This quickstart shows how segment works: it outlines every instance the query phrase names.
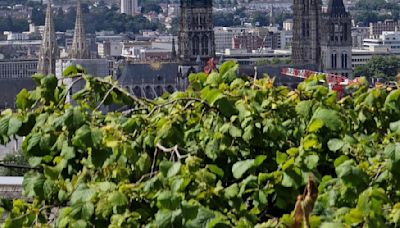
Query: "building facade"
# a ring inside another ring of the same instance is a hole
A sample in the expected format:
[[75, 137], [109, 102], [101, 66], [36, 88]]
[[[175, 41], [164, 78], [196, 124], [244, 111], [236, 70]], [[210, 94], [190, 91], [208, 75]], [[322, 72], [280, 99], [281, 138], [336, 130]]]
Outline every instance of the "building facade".
[[385, 32], [381, 32], [383, 33], [376, 39], [364, 39], [363, 42], [363, 48], [369, 50], [386, 50], [387, 52], [399, 54], [400, 52], [400, 32], [396, 31], [389, 31]]
[[352, 27], [351, 35], [352, 37], [352, 44], [353, 48], [360, 49], [363, 47], [363, 43], [364, 39], [368, 39], [369, 37], [369, 27]]
[[381, 21], [374, 23], [370, 23], [369, 26], [369, 38], [374, 39], [375, 39], [379, 38], [382, 33], [382, 32], [389, 31], [397, 31], [399, 28], [399, 24], [397, 21], [391, 20], [384, 20], [386, 21]]
[[295, 0], [293, 5], [294, 13], [292, 49], [292, 60], [293, 64], [297, 64], [304, 65], [311, 64], [315, 65], [318, 70], [326, 73], [341, 74], [347, 76], [351, 75], [352, 69], [352, 51], [351, 18], [344, 5], [343, 0], [329, 0], [326, 10], [322, 11], [322, 4], [321, 0]]
[[248, 33], [249, 34], [237, 35], [232, 39], [232, 48], [235, 49], [244, 49], [248, 51], [246, 52], [252, 52], [253, 50], [257, 50], [262, 47], [263, 43], [263, 41], [262, 37]]
[[37, 71], [37, 66], [38, 62], [35, 58], [31, 60], [18, 60], [0, 61], [0, 79], [18, 79], [31, 78]]
[[319, 67], [320, 63], [320, 30], [321, 12], [322, 6], [321, 0], [294, 0], [293, 5], [293, 11], [294, 15], [293, 24], [292, 58], [293, 64], [304, 64], [302, 65], [313, 64]]
[[205, 0], [201, 1], [195, 0], [181, 0], [180, 19], [180, 27], [178, 37], [178, 60], [184, 64], [194, 64], [199, 58], [203, 63], [215, 56], [215, 42], [213, 26], [213, 7], [212, 0]]
[[236, 36], [244, 34], [249, 32], [250, 30], [249, 28], [241, 27], [215, 27], [214, 29], [215, 43], [215, 47], [216, 51], [223, 52], [227, 49], [233, 48], [232, 47], [232, 39]]
[[121, 5], [120, 9], [122, 14], [133, 15], [135, 15], [139, 13], [139, 11], [138, 0], [121, 0]]
[[323, 72], [347, 76], [351, 75], [352, 71], [351, 57], [352, 51], [351, 22], [351, 17], [346, 11], [345, 7], [342, 0], [329, 0], [328, 5], [327, 12], [323, 14], [322, 19], [323, 26], [321, 26], [321, 64], [320, 68]]

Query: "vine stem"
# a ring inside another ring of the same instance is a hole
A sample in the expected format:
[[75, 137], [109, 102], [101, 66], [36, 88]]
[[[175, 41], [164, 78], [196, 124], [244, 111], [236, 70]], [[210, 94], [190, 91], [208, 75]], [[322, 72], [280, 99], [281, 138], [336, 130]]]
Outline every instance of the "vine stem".
[[155, 105], [152, 101], [145, 99], [141, 99], [132, 94], [131, 94], [125, 90], [113, 84], [111, 83], [113, 82], [109, 82], [101, 78], [93, 78], [97, 81], [101, 83], [107, 84], [111, 86], [115, 86], [114, 90], [115, 89], [119, 92], [130, 98], [141, 105], [146, 106], [149, 104]]
[[[83, 79], [83, 76], [78, 76], [78, 78], [77, 78], [73, 81], [72, 82], [67, 88], [66, 92], [63, 96], [62, 99], [59, 100], [64, 101], [65, 104], [66, 100], [65, 99], [67, 98], [68, 94], [74, 85]], [[69, 79], [67, 78], [62, 78], [62, 80], [65, 79]], [[61, 105], [61, 102], [60, 103]]]
[[167, 148], [159, 144], [157, 144], [157, 149], [159, 149], [164, 152], [169, 153], [175, 154], [178, 160], [180, 160], [189, 156], [186, 154], [187, 155], [182, 155], [180, 154], [178, 148], [179, 150], [178, 145], [175, 145], [175, 146], [171, 148]]
[[154, 154], [152, 163], [150, 176], [152, 177], [153, 174], [157, 172], [153, 171], [155, 170], [155, 168], [158, 152], [159, 150], [166, 153], [170, 153], [172, 158], [175, 155], [178, 160], [180, 160], [188, 157], [189, 156], [188, 154], [184, 155], [182, 155], [180, 154], [178, 145], [173, 146], [175, 147], [167, 148], [158, 143], [154, 151]]
[[105, 101], [111, 93], [116, 87], [115, 83], [107, 92], [102, 100], [94, 110], [95, 111], [96, 111], [101, 108], [101, 107], [104, 103]]
[[[153, 108], [148, 115], [149, 118], [155, 111], [156, 111], [164, 107], [172, 104], [176, 104], [178, 102], [182, 101], [197, 102], [201, 103], [206, 106], [208, 107], [206, 108], [211, 108], [211, 106], [205, 101], [198, 98], [186, 97], [188, 98], [181, 98], [167, 102], [168, 103], [160, 104], [158, 105]], [[186, 109], [188, 105], [186, 105], [185, 107]]]
[[134, 109], [129, 109], [122, 112], [123, 117], [124, 116], [127, 116], [134, 112], [143, 111], [148, 111], [148, 108], [132, 108]]

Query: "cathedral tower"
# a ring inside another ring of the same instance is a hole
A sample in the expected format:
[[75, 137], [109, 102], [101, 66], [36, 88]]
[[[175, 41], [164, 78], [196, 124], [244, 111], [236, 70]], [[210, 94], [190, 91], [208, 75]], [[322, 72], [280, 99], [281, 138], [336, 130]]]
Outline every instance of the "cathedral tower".
[[199, 57], [204, 64], [209, 58], [215, 57], [215, 44], [213, 26], [213, 15], [212, 0], [180, 0], [180, 28], [178, 36], [178, 58], [181, 63], [192, 64], [196, 62]]
[[69, 57], [75, 59], [90, 59], [90, 54], [86, 39], [86, 35], [85, 30], [82, 13], [81, 5], [79, 0], [77, 2], [76, 20], [74, 34], [73, 41]]
[[302, 65], [311, 64], [320, 67], [320, 26], [322, 5], [321, 0], [294, 0], [293, 6], [294, 18], [293, 32], [292, 51], [292, 60], [293, 64], [304, 64]]
[[328, 73], [339, 74], [345, 76], [350, 76], [352, 69], [352, 48], [351, 25], [351, 18], [349, 14], [346, 10], [342, 0], [329, 0], [328, 5], [327, 12], [323, 14], [323, 23], [321, 35], [321, 53], [322, 57], [321, 68], [323, 72]]
[[42, 43], [39, 54], [39, 58], [38, 62], [37, 73], [45, 75], [51, 74], [55, 74], [56, 60], [59, 56], [59, 50], [57, 45], [55, 32], [53, 18], [53, 14], [51, 5], [51, 1], [48, 1], [47, 9], [46, 14], [45, 25], [43, 34]]

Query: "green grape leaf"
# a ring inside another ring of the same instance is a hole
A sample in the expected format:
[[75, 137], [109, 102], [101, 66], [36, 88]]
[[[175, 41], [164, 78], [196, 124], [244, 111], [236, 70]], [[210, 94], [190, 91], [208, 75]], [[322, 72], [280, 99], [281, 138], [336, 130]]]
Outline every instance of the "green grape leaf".
[[330, 151], [335, 152], [339, 150], [344, 146], [344, 142], [342, 140], [338, 139], [332, 139], [328, 141], [328, 146], [329, 150], [332, 150]]
[[253, 167], [254, 163], [254, 159], [247, 159], [249, 160], [240, 161], [235, 163], [232, 167], [232, 171], [234, 178], [238, 179], [242, 178], [243, 174], [248, 170]]

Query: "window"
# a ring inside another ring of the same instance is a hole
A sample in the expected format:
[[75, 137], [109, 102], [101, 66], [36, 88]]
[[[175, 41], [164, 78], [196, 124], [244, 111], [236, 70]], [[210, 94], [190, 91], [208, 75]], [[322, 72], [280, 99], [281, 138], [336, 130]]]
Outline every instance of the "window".
[[204, 55], [208, 55], [209, 54], [208, 49], [209, 51], [209, 45], [208, 38], [207, 36], [203, 36], [201, 42], [202, 49], [202, 53], [200, 54]]
[[337, 54], [335, 53], [334, 52], [331, 56], [331, 63], [332, 69], [336, 69], [337, 67]]
[[341, 58], [341, 68], [344, 69], [345, 67], [345, 54], [342, 53]]
[[198, 55], [200, 54], [199, 49], [200, 42], [199, 41], [199, 37], [197, 36], [196, 35], [193, 39], [193, 55]]

